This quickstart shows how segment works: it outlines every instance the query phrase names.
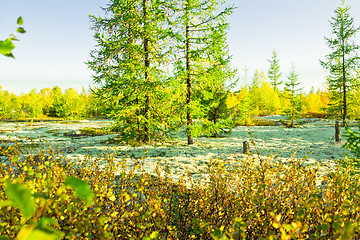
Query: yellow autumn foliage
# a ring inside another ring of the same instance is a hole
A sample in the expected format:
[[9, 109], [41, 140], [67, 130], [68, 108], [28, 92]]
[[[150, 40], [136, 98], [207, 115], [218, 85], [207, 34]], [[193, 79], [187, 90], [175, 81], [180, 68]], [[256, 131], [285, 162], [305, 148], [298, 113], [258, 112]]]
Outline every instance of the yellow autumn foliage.
[[325, 107], [325, 104], [322, 102], [321, 97], [320, 95], [313, 93], [311, 93], [304, 98], [305, 104], [305, 111], [310, 112], [322, 112], [324, 107]]
[[[246, 86], [242, 87], [239, 91], [229, 93], [226, 100], [226, 105], [234, 119], [242, 119], [244, 114], [252, 116], [271, 115], [283, 114], [284, 110], [289, 108], [291, 104], [289, 92], [285, 91], [281, 91], [279, 92], [274, 90], [269, 82], [265, 78], [261, 78], [255, 86], [255, 83], [252, 87]], [[329, 103], [329, 92], [319, 90], [316, 92], [311, 92], [308, 94], [301, 94], [301, 100], [303, 107], [301, 114], [312, 113], [316, 113], [325, 114]], [[349, 107], [349, 116], [354, 119], [359, 118], [360, 116], [360, 109], [353, 107]], [[355, 100], [360, 98], [360, 89], [357, 93], [353, 95], [352, 101], [354, 102], [353, 106], [359, 106], [360, 100]], [[238, 121], [240, 125], [244, 121]]]

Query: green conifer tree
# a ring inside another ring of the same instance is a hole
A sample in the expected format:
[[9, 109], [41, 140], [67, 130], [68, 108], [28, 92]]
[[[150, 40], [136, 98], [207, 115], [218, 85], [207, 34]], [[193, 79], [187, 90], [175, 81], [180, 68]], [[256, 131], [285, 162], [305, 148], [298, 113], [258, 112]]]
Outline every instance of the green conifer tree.
[[289, 127], [293, 127], [294, 125], [294, 120], [298, 117], [300, 112], [302, 111], [303, 105], [303, 101], [301, 96], [299, 93], [302, 88], [299, 88], [300, 83], [299, 80], [299, 75], [296, 71], [295, 66], [296, 65], [292, 64], [292, 68], [288, 76], [288, 79], [286, 83], [285, 81], [285, 90], [288, 94], [290, 100], [290, 104], [289, 108], [285, 109], [285, 113], [288, 115], [290, 122]]
[[336, 114], [339, 115], [339, 106], [342, 106], [342, 111], [341, 113], [344, 125], [346, 123], [348, 103], [347, 100], [347, 93], [352, 90], [357, 83], [357, 81], [354, 77], [354, 71], [358, 66], [359, 57], [358, 56], [359, 45], [355, 44], [354, 39], [360, 28], [354, 26], [354, 20], [349, 13], [350, 7], [345, 5], [345, 1], [342, 0], [342, 4], [335, 11], [335, 17], [332, 17], [330, 22], [333, 38], [325, 38], [328, 45], [332, 52], [326, 56], [326, 61], [320, 61], [322, 66], [330, 72], [330, 75], [327, 79], [331, 95], [332, 107], [332, 111], [336, 111]]
[[271, 59], [267, 59], [270, 64], [270, 66], [268, 72], [268, 77], [273, 88], [276, 92], [279, 92], [279, 87], [283, 82], [279, 80], [282, 74], [280, 71], [279, 59], [277, 58], [277, 54], [275, 50], [274, 49]]
[[99, 17], [91, 16], [95, 33], [94, 37], [98, 47], [91, 54], [92, 60], [88, 62], [89, 67], [95, 72], [94, 80], [98, 87], [96, 95], [103, 100], [108, 108], [108, 113], [116, 122], [116, 126], [125, 138], [147, 143], [154, 139], [163, 138], [168, 132], [168, 125], [171, 116], [167, 110], [167, 85], [165, 73], [166, 57], [169, 50], [167, 43], [169, 39], [169, 31], [167, 3], [163, 1], [149, 0], [111, 0], [109, 4], [105, 9], [109, 17]]
[[[194, 101], [194, 90], [196, 86], [207, 85], [198, 83], [201, 81], [206, 81], [210, 84], [217, 85], [213, 82], [215, 73], [222, 83], [218, 84], [220, 86], [214, 93], [218, 94], [220, 90], [225, 93], [223, 87], [225, 82], [228, 78], [230, 70], [227, 65], [228, 59], [228, 55], [224, 51], [227, 25], [226, 18], [231, 13], [233, 8], [226, 8], [222, 11], [218, 10], [222, 1], [216, 0], [183, 0], [178, 2], [176, 24], [178, 28], [177, 35], [179, 49], [178, 47], [175, 75], [178, 79], [180, 86], [184, 86], [186, 94], [185, 99], [186, 124], [187, 140], [188, 144], [193, 144], [193, 137], [201, 133], [201, 126], [199, 129], [193, 122], [194, 115], [199, 119], [198, 126], [202, 124], [200, 119], [205, 116], [201, 109], [200, 99]], [[221, 68], [221, 71], [214, 69]]]

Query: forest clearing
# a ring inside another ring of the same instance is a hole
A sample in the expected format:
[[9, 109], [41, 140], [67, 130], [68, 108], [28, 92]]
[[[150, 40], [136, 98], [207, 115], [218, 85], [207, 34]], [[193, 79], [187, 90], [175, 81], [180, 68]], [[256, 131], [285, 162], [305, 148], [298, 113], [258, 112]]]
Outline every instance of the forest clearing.
[[102, 133], [98, 135], [89, 134], [89, 129], [105, 129], [111, 126], [112, 120], [94, 120], [28, 122], [2, 122], [0, 129], [0, 140], [11, 143], [17, 142], [22, 148], [34, 153], [51, 148], [62, 154], [66, 159], [76, 161], [86, 159], [105, 158], [105, 156], [113, 155], [116, 161], [126, 160], [131, 167], [135, 161], [143, 158], [145, 171], [154, 175], [157, 164], [163, 165], [167, 163], [171, 174], [175, 180], [187, 171], [192, 171], [193, 175], [201, 178], [201, 173], [205, 172], [207, 164], [213, 159], [218, 158], [225, 160], [246, 157], [243, 153], [243, 141], [249, 142], [253, 155], [272, 158], [276, 160], [285, 161], [294, 154], [294, 158], [306, 158], [305, 164], [318, 164], [331, 167], [335, 164], [334, 160], [344, 159], [347, 155], [352, 156], [351, 152], [343, 145], [347, 141], [343, 135], [343, 143], [335, 143], [334, 121], [325, 119], [299, 119], [299, 125], [295, 128], [287, 128], [279, 122], [284, 116], [267, 116], [258, 119], [266, 120], [272, 126], [240, 126], [233, 129], [230, 135], [224, 135], [218, 138], [202, 136], [196, 139], [193, 145], [187, 147], [185, 134], [180, 132], [169, 142], [154, 143], [149, 145], [134, 146], [124, 143], [115, 143], [113, 139], [117, 137], [116, 133]]

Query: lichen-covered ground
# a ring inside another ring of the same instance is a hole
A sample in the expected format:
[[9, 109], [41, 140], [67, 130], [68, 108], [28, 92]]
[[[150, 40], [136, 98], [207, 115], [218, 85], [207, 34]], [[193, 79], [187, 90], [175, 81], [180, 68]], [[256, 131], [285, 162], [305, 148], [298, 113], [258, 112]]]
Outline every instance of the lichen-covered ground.
[[[335, 159], [342, 159], [350, 152], [342, 146], [346, 139], [342, 136], [343, 144], [336, 143], [334, 139], [334, 121], [319, 119], [308, 119], [295, 128], [286, 128], [282, 125], [270, 126], [238, 127], [234, 128], [230, 136], [216, 138], [198, 137], [193, 146], [187, 146], [185, 135], [180, 133], [174, 141], [169, 143], [135, 147], [110, 143], [109, 139], [117, 136], [113, 134], [100, 136], [83, 136], [79, 130], [87, 127], [96, 128], [108, 127], [112, 123], [107, 120], [87, 120], [72, 122], [38, 122], [34, 123], [26, 122], [19, 123], [9, 122], [0, 122], [0, 139], [10, 143], [16, 141], [31, 151], [36, 151], [40, 149], [52, 148], [63, 153], [69, 159], [76, 160], [90, 156], [94, 158], [102, 158], [108, 155], [113, 155], [116, 160], [126, 161], [129, 166], [133, 165], [137, 158], [142, 158], [146, 171], [153, 172], [156, 166], [166, 166], [174, 179], [188, 171], [193, 172], [194, 176], [202, 174], [206, 169], [207, 164], [211, 158], [220, 158], [231, 161], [244, 157], [242, 153], [243, 141], [249, 141], [252, 153], [256, 156], [271, 156], [275, 159], [284, 160], [294, 154], [296, 159], [307, 157], [306, 164], [320, 163], [331, 167]], [[265, 119], [276, 122], [282, 117], [277, 116], [265, 117]]]

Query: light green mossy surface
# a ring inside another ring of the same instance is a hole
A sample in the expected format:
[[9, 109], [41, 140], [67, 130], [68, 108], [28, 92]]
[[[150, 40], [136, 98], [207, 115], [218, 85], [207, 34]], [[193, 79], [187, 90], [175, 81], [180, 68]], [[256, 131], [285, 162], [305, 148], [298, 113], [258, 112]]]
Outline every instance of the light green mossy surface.
[[[220, 158], [229, 163], [245, 156], [242, 152], [243, 142], [248, 140], [252, 154], [258, 158], [271, 156], [274, 160], [285, 161], [292, 156], [296, 158], [308, 158], [304, 163], [311, 164], [319, 163], [330, 168], [334, 165], [334, 160], [344, 158], [349, 151], [342, 147], [344, 143], [336, 143], [334, 139], [334, 122], [329, 120], [311, 119], [296, 128], [286, 128], [282, 125], [272, 126], [235, 127], [230, 136], [219, 138], [213, 138], [201, 137], [197, 138], [194, 145], [188, 146], [184, 135], [180, 133], [176, 139], [170, 143], [160, 143], [135, 147], [129, 145], [115, 144], [107, 140], [114, 138], [116, 134], [97, 136], [89, 136], [75, 135], [83, 128], [102, 128], [110, 126], [111, 122], [104, 120], [85, 120], [64, 124], [60, 122], [12, 123], [0, 123], [0, 138], [10, 145], [16, 140], [29, 151], [35, 151], [52, 148], [63, 153], [67, 159], [75, 160], [97, 158], [103, 158], [110, 155], [114, 157], [116, 161], [122, 161], [131, 168], [141, 160], [141, 167], [149, 172], [153, 172], [157, 169], [175, 179], [189, 171], [193, 177], [201, 179], [206, 170], [207, 165], [212, 158]], [[265, 119], [277, 121], [279, 117], [274, 115]], [[341, 140], [346, 141], [344, 135]]]

